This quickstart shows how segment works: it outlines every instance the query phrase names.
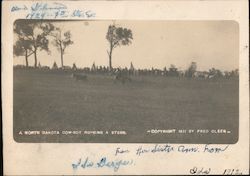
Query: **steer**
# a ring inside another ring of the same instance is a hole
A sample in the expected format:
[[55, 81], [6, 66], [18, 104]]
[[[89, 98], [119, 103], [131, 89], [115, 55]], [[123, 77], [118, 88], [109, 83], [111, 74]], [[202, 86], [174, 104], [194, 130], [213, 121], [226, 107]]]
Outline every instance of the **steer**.
[[126, 82], [131, 82], [132, 80], [131, 79], [127, 74], [123, 73], [121, 71], [117, 73], [114, 78], [114, 82], [117, 83], [115, 82], [120, 81], [124, 84]]
[[72, 76], [76, 81], [80, 80], [85, 81], [87, 80], [87, 75], [83, 74], [81, 74], [73, 73]]

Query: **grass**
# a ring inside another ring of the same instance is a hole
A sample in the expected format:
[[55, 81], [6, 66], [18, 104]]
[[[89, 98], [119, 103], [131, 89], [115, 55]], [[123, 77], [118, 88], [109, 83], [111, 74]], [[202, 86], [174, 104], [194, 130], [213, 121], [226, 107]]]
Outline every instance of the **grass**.
[[[132, 82], [124, 84], [114, 82], [111, 76], [97, 75], [88, 75], [88, 81], [75, 81], [70, 75], [70, 73], [54, 73], [47, 71], [15, 69], [14, 74], [14, 137], [16, 141], [21, 142], [127, 142], [200, 143], [233, 143], [237, 141], [238, 134], [239, 106], [239, 100], [238, 80], [194, 80], [164, 77], [154, 77], [146, 76], [132, 77]], [[127, 135], [46, 135], [35, 136], [17, 135], [20, 130], [118, 130], [126, 131]], [[224, 129], [232, 131], [228, 134], [152, 134], [145, 132], [152, 129]]]

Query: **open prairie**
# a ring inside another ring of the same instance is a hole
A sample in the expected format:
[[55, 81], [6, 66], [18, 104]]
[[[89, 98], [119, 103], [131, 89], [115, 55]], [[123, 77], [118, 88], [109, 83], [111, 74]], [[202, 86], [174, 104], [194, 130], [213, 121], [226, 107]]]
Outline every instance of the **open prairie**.
[[[14, 90], [13, 111], [14, 137], [16, 141], [27, 142], [39, 142], [43, 141], [50, 142], [131, 142], [198, 143], [236, 143], [238, 136], [239, 104], [239, 85], [238, 80], [234, 79], [208, 80], [198, 80], [183, 78], [175, 78], [159, 76], [135, 76], [131, 77], [132, 81], [124, 84], [120, 82], [115, 83], [112, 76], [104, 75], [88, 75], [88, 79], [84, 81], [77, 81], [71, 77], [70, 73], [57, 72], [36, 70], [14, 69]], [[127, 135], [61, 135], [57, 136], [51, 135], [38, 135], [34, 136], [24, 135], [17, 135], [20, 130], [67, 130], [126, 131]], [[189, 130], [189, 129], [198, 130], [225, 129], [231, 132], [226, 134], [211, 133], [205, 134], [200, 133], [184, 134], [154, 134], [146, 132], [153, 129], [168, 130], [166, 129]]]

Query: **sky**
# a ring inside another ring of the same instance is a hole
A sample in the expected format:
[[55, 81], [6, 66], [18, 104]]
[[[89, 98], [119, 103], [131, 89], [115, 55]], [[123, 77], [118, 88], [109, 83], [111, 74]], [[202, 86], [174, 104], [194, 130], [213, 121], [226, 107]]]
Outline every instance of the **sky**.
[[[165, 67], [169, 68], [171, 63], [181, 70], [187, 69], [191, 62], [197, 62], [197, 70], [207, 70], [213, 67], [222, 70], [230, 70], [239, 68], [239, 33], [238, 24], [233, 21], [145, 21], [101, 21], [62, 21], [64, 22], [52, 21], [54, 25], [61, 28], [63, 32], [70, 31], [72, 35], [73, 45], [68, 46], [65, 51], [64, 60], [64, 65], [72, 66], [74, 62], [77, 67], [91, 67], [94, 61], [97, 66], [108, 66], [108, 56], [107, 52], [109, 44], [106, 38], [107, 29], [109, 25], [114, 23], [120, 27], [125, 27], [131, 29], [133, 34], [133, 42], [128, 46], [121, 46], [114, 49], [112, 63], [113, 67], [129, 67], [132, 61], [135, 68], [157, 68], [162, 69]], [[45, 51], [38, 51], [38, 60], [40, 64], [50, 66], [55, 62], [60, 66], [60, 54], [56, 48], [50, 42], [49, 47], [51, 52], [49, 56]], [[23, 56], [18, 57], [14, 57], [14, 65], [21, 64], [25, 64], [25, 60]], [[34, 65], [34, 58], [30, 55], [29, 60], [30, 65]]]

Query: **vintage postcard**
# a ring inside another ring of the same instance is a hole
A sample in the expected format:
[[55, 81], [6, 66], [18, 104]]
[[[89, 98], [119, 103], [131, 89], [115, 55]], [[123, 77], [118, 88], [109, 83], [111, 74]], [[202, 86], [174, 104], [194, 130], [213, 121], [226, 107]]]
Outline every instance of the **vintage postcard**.
[[241, 175], [249, 173], [249, 39], [248, 2], [244, 0], [240, 1], [201, 1], [192, 0], [188, 1], [4, 1], [2, 16], [2, 70], [4, 171], [4, 175], [215, 175]]

